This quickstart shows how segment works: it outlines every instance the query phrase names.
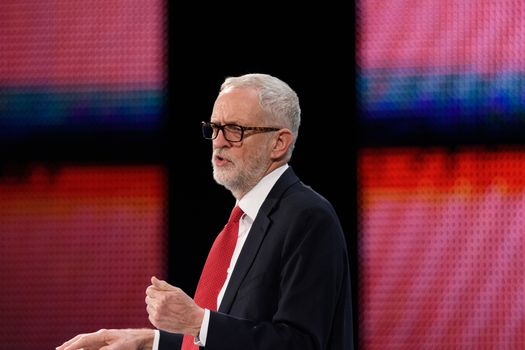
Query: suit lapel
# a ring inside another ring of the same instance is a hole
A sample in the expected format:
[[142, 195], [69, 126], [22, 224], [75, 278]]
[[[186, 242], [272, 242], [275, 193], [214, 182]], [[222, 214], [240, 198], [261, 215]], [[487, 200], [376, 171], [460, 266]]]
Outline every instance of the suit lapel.
[[255, 258], [266, 233], [270, 220], [266, 217], [259, 219], [259, 214], [257, 219], [258, 225], [252, 225], [249, 235], [243, 247], [238, 259], [224, 295], [220, 306], [219, 311], [224, 312], [228, 312], [235, 297], [242, 281], [243, 281], [251, 266], [253, 261]]
[[279, 179], [274, 186], [263, 203], [256, 217], [245, 242], [238, 259], [222, 300], [218, 311], [226, 313], [230, 311], [233, 302], [240, 286], [249, 271], [267, 232], [271, 221], [269, 216], [282, 195], [287, 188], [299, 180], [291, 168], [288, 168]]

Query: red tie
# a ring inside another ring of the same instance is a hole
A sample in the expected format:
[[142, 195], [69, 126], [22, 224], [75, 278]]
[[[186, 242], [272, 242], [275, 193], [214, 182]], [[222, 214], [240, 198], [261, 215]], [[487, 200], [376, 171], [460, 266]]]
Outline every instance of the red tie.
[[[244, 212], [237, 205], [232, 210], [229, 220], [214, 242], [209, 253], [199, 280], [195, 294], [194, 300], [200, 307], [212, 310], [217, 310], [217, 301], [218, 295], [226, 280], [227, 272], [237, 241], [239, 225], [239, 221]], [[198, 345], [194, 345], [194, 339], [190, 336], [184, 336], [184, 338], [181, 350], [187, 350], [198, 349]]]

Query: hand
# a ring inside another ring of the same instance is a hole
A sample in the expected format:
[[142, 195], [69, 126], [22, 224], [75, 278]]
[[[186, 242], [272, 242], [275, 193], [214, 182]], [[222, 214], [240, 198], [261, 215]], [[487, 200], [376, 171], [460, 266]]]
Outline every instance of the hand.
[[60, 350], [96, 350], [100, 349], [107, 350], [148, 350], [152, 349], [154, 336], [154, 331], [147, 329], [140, 329], [110, 330], [102, 329], [96, 332], [87, 334], [80, 334], [55, 349]]
[[151, 278], [152, 285], [147, 288], [146, 293], [146, 298], [147, 310], [150, 322], [159, 329], [170, 332], [198, 336], [204, 315], [204, 309], [200, 307], [186, 294], [179, 288], [173, 286], [164, 281], [159, 280], [155, 277]]

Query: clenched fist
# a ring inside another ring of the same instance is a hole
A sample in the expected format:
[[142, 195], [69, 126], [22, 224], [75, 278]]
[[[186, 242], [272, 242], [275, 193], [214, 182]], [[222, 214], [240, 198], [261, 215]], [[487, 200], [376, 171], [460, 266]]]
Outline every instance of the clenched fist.
[[151, 282], [152, 284], [147, 288], [145, 301], [147, 305], [147, 311], [149, 315], [149, 320], [156, 328], [170, 332], [196, 336], [199, 334], [200, 329], [204, 315], [204, 309], [198, 306], [191, 297], [190, 297], [179, 288], [175, 287], [164, 281], [160, 280], [153, 276]]

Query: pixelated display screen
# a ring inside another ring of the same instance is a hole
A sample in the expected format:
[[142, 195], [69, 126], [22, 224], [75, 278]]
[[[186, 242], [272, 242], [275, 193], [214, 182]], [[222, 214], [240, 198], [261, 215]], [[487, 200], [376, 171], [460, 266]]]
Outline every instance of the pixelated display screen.
[[525, 2], [519, 0], [435, 1], [431, 0], [405, 1], [362, 0], [357, 2], [357, 54], [359, 107], [365, 142], [390, 141], [401, 142], [405, 139], [424, 141], [431, 139], [451, 138], [473, 142], [499, 141], [511, 138], [520, 141], [525, 130], [525, 101], [524, 97], [525, 67]]
[[166, 195], [167, 191], [165, 170], [162, 166], [78, 165], [66, 165], [56, 168], [35, 165], [13, 174], [0, 177], [0, 335], [1, 349], [53, 349], [75, 335], [104, 328], [150, 327], [144, 303], [145, 291], [153, 275], [166, 277]]
[[8, 138], [16, 141], [52, 133], [65, 136], [75, 133], [134, 132], [149, 133], [157, 130], [162, 120], [166, 76], [165, 59], [165, 16], [164, 1], [158, 0], [95, 0], [91, 1], [73, 0], [1, 0], [0, 6], [0, 137], [4, 141]]
[[486, 149], [482, 148], [460, 149], [453, 152], [439, 148], [383, 148], [362, 150], [359, 159], [360, 205], [359, 261], [360, 277], [360, 344], [363, 349], [516, 349], [525, 347], [525, 215], [525, 151], [513, 149]]

